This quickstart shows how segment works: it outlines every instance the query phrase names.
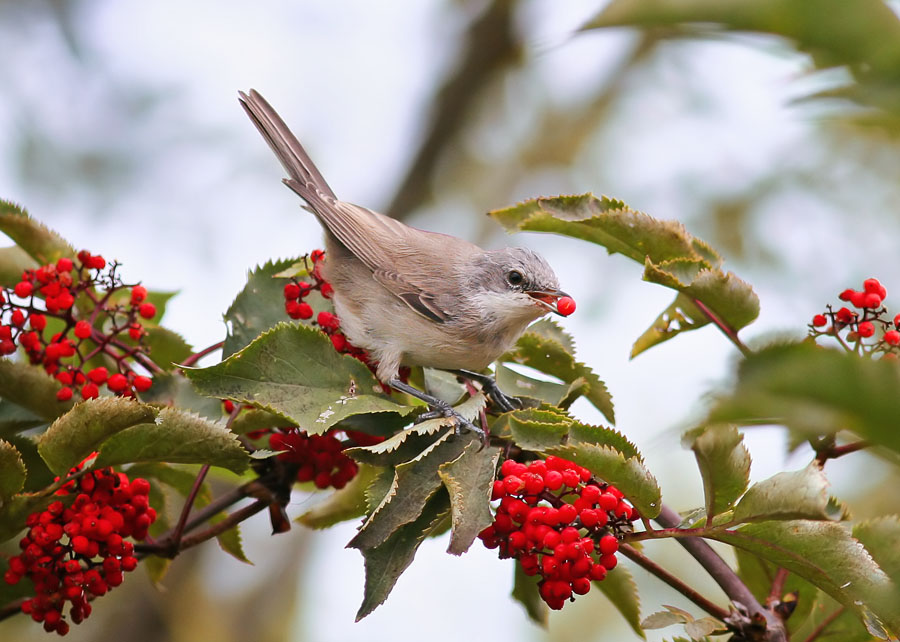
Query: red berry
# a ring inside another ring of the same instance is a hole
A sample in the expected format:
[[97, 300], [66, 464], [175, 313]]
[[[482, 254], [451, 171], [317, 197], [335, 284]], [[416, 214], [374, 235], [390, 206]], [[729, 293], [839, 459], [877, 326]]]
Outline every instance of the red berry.
[[132, 288], [131, 293], [131, 304], [134, 305], [141, 303], [146, 299], [148, 292], [144, 286], [140, 285], [137, 285]]
[[850, 302], [854, 307], [861, 308], [865, 307], [866, 296], [867, 292], [858, 292], [854, 291], [850, 297]]
[[148, 391], [152, 384], [152, 379], [145, 376], [139, 375], [134, 378], [133, 382], [134, 388], [140, 392]]
[[126, 376], [120, 373], [115, 373], [108, 378], [107, 386], [111, 392], [121, 392], [128, 387], [128, 382]]
[[323, 297], [327, 298], [331, 298], [333, 296], [334, 292], [333, 286], [329, 283], [326, 282], [322, 284], [320, 291]]
[[296, 283], [290, 282], [285, 285], [283, 291], [285, 300], [295, 300], [299, 298], [300, 294], [300, 287]]
[[317, 323], [324, 329], [336, 330], [340, 324], [339, 319], [333, 314], [327, 311], [320, 311], [317, 317]]
[[14, 290], [15, 295], [20, 298], [26, 298], [30, 296], [33, 291], [33, 287], [32, 283], [26, 281], [22, 281], [15, 285]]
[[156, 315], [157, 311], [155, 305], [152, 303], [147, 302], [141, 304], [138, 309], [138, 312], [140, 316], [146, 319], [152, 319]]
[[600, 564], [608, 570], [612, 570], [617, 564], [617, 559], [614, 554], [610, 554], [601, 556], [599, 560]]
[[324, 256], [324, 251], [318, 249], [312, 251], [310, 255], [310, 260], [314, 263], [320, 262]]
[[29, 323], [33, 330], [42, 331], [46, 326], [47, 321], [45, 316], [37, 313], [32, 313], [29, 318]]
[[561, 315], [565, 316], [569, 316], [575, 311], [576, 307], [575, 301], [571, 298], [567, 296], [565, 296], [558, 299], [557, 304], [557, 310]]
[[606, 578], [607, 573], [607, 569], [601, 564], [598, 563], [593, 565], [589, 573], [590, 579], [594, 581], [601, 581]]
[[81, 390], [81, 394], [84, 399], [94, 399], [99, 397], [99, 391], [98, 386], [94, 383], [88, 383], [83, 386]]
[[843, 301], [850, 302], [851, 298], [855, 293], [855, 290], [851, 289], [846, 289], [839, 295], [839, 299]]
[[563, 504], [559, 509], [559, 515], [560, 523], [566, 524], [571, 523], [575, 519], [577, 515], [577, 511], [573, 505], [569, 504]]
[[592, 509], [586, 509], [581, 511], [579, 517], [583, 525], [588, 528], [591, 528], [598, 524], [600, 520], [599, 515], [597, 511]]
[[882, 299], [886, 298], [887, 293], [885, 289], [878, 279], [874, 278], [869, 278], [864, 281], [864, 291], [868, 293], [873, 293], [878, 295]]
[[619, 547], [618, 539], [613, 535], [604, 535], [599, 541], [598, 546], [599, 550], [602, 555], [610, 555], [615, 553]]
[[93, 369], [87, 373], [87, 377], [94, 383], [99, 385], [105, 383], [108, 377], [108, 372], [107, 368], [101, 366]]
[[73, 394], [72, 388], [68, 387], [62, 387], [57, 391], [56, 396], [57, 400], [62, 402], [67, 401], [72, 398]]
[[337, 334], [333, 334], [330, 338], [334, 348], [336, 351], [341, 352], [346, 348], [347, 343], [346, 339], [343, 335]]
[[521, 478], [514, 476], [509, 476], [504, 479], [504, 486], [506, 493], [511, 495], [516, 494], [523, 490], [525, 485]]
[[870, 292], [866, 293], [863, 299], [863, 307], [873, 309], [880, 308], [882, 301], [882, 297], [877, 294], [878, 293]]
[[26, 319], [25, 315], [22, 310], [17, 308], [13, 312], [10, 319], [12, 324], [20, 328], [24, 326]]
[[861, 337], [865, 338], [870, 337], [874, 334], [875, 330], [874, 326], [870, 321], [865, 321], [860, 323], [858, 329], [858, 333]]
[[105, 259], [99, 255], [91, 256], [87, 262], [87, 267], [94, 269], [102, 269], [105, 267], [106, 263]]
[[56, 268], [58, 272], [70, 272], [73, 268], [73, 261], [69, 258], [63, 257], [58, 260], [56, 264]]
[[74, 333], [77, 338], [82, 339], [86, 339], [90, 336], [92, 331], [91, 326], [89, 322], [84, 320], [76, 322], [74, 329]]
[[132, 323], [129, 327], [128, 333], [130, 338], [135, 341], [139, 341], [143, 335], [143, 330], [142, 326], [138, 323]]
[[895, 346], [900, 344], [900, 333], [896, 330], [890, 330], [884, 333], [884, 341], [890, 345]]
[[818, 314], [813, 317], [812, 325], [816, 327], [821, 327], [827, 325], [827, 318], [822, 314]]
[[847, 324], [851, 323], [856, 316], [856, 313], [852, 312], [846, 307], [842, 307], [837, 311], [836, 316], [837, 320], [842, 323]]

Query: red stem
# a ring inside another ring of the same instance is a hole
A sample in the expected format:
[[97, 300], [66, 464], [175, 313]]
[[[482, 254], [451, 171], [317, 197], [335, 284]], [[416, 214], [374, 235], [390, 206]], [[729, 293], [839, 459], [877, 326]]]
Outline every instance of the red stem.
[[736, 331], [719, 318], [711, 309], [698, 299], [692, 297], [692, 301], [709, 320], [718, 327], [721, 332], [736, 346], [745, 357], [750, 355], [751, 351], [739, 338]]

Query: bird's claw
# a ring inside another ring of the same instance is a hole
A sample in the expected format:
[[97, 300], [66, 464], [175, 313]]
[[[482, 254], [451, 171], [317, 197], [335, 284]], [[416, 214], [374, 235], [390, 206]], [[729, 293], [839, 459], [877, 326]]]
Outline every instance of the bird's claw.
[[454, 431], [456, 435], [462, 434], [462, 430], [465, 429], [480, 435], [482, 442], [487, 444], [487, 433], [465, 417], [448, 404], [444, 404], [437, 406], [432, 406], [431, 410], [421, 414], [415, 419], [415, 423], [419, 423], [427, 420], [441, 418], [454, 419]]

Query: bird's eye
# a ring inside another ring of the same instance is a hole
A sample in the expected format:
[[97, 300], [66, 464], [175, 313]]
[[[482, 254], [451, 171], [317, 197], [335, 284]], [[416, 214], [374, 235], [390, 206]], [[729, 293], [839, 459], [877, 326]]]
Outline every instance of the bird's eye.
[[507, 275], [507, 279], [509, 283], [514, 286], [517, 286], [522, 284], [524, 280], [523, 276], [520, 272], [516, 270], [511, 270]]

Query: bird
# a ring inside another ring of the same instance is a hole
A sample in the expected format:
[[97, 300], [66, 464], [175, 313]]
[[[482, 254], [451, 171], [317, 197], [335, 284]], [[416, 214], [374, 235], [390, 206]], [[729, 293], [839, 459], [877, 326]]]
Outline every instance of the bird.
[[447, 370], [479, 382], [502, 412], [518, 407], [515, 399], [503, 395], [492, 378], [480, 373], [514, 345], [529, 324], [551, 311], [561, 315], [559, 301], [569, 296], [560, 289], [557, 276], [545, 259], [531, 249], [516, 247], [488, 250], [455, 236], [418, 229], [374, 211], [339, 199], [288, 126], [259, 92], [239, 92], [239, 102], [289, 175], [282, 181], [302, 199], [324, 228], [326, 253], [321, 275], [333, 286], [332, 302], [344, 333], [352, 344], [368, 351], [377, 364], [375, 374], [382, 383], [430, 404], [434, 416], [454, 417], [467, 428], [482, 432], [456, 413], [450, 405], [399, 380], [400, 366], [423, 366]]

